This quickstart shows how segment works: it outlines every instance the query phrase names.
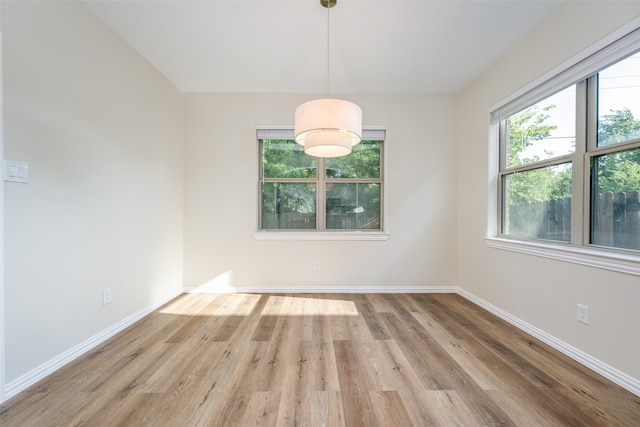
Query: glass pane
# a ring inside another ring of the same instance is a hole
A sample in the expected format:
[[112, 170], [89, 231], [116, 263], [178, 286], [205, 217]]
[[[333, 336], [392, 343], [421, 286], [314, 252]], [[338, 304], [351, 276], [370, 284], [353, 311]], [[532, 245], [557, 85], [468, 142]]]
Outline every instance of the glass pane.
[[640, 52], [598, 73], [598, 147], [640, 138]]
[[573, 153], [575, 148], [575, 131], [576, 89], [574, 85], [508, 118], [508, 131], [506, 157], [507, 168]]
[[263, 178], [315, 178], [316, 174], [316, 158], [306, 155], [302, 147], [293, 140], [262, 140], [262, 147]]
[[358, 183], [340, 184], [332, 183], [327, 185], [326, 212], [326, 229], [380, 229], [381, 224], [380, 219], [381, 194], [380, 192], [381, 186], [377, 183]]
[[527, 237], [570, 242], [571, 234], [571, 163], [566, 163], [503, 176], [503, 201], [502, 220], [503, 234], [522, 237]]
[[351, 154], [343, 157], [331, 158], [326, 158], [326, 176], [329, 178], [347, 178], [376, 179], [380, 178], [380, 154], [381, 146], [380, 141], [363, 141], [354, 147]]
[[316, 229], [316, 185], [309, 183], [262, 183], [261, 229]]
[[640, 249], [640, 204], [639, 200], [640, 188], [640, 148], [594, 157], [592, 165], [592, 187], [591, 204], [592, 208], [591, 229], [591, 243], [601, 245], [629, 249]]

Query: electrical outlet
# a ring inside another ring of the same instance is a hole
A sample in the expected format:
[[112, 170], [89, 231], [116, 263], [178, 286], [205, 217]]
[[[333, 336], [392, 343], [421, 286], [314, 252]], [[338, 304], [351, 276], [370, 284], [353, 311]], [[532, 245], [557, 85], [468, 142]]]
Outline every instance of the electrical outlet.
[[111, 302], [112, 296], [111, 292], [111, 288], [107, 288], [103, 289], [103, 305], [109, 304]]
[[320, 271], [321, 267], [320, 269], [320, 263], [319, 261], [315, 261], [313, 265], [313, 270], [316, 271]]
[[589, 323], [589, 307], [578, 303], [577, 308], [577, 321], [588, 325]]

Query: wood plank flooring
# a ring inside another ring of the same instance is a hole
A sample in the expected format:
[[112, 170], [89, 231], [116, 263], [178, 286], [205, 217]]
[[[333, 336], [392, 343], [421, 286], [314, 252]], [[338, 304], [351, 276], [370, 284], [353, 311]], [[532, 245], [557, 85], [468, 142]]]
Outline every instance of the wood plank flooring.
[[185, 294], [4, 404], [0, 410], [1, 426], [484, 426], [640, 426], [640, 399], [455, 294]]

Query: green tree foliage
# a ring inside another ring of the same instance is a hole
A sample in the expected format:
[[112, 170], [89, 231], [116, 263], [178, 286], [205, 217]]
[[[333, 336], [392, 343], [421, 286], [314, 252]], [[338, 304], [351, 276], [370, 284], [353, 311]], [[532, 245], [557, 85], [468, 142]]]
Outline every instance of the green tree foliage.
[[[305, 154], [302, 147], [291, 140], [263, 140], [263, 173], [266, 178], [315, 178], [317, 163], [316, 158]], [[366, 140], [355, 146], [352, 153], [347, 156], [326, 159], [326, 173], [328, 178], [354, 178], [367, 179], [380, 177], [380, 141], [370, 141]]]
[[[567, 197], [571, 196], [571, 168], [566, 165], [547, 167], [509, 175], [506, 179], [505, 186], [508, 204], [515, 204], [548, 200]], [[542, 108], [537, 105], [528, 108], [519, 113], [512, 116], [508, 119], [508, 157], [507, 162], [510, 167], [531, 163], [540, 160], [537, 156], [527, 157], [523, 155], [524, 151], [535, 143], [549, 137], [558, 126], [547, 123], [550, 117], [549, 112], [555, 107], [554, 103]]]
[[346, 156], [326, 159], [326, 173], [328, 178], [349, 178], [374, 179], [380, 177], [380, 145], [379, 141], [371, 141], [365, 140], [355, 146], [351, 154]]
[[[594, 159], [594, 165], [596, 169], [597, 185], [597, 192], [627, 192], [640, 190], [640, 149], [632, 149], [601, 156]], [[608, 114], [601, 117], [598, 124], [598, 145], [603, 146], [640, 138], [640, 120], [635, 119], [629, 107], [621, 110], [611, 111], [612, 114]]]
[[560, 199], [571, 196], [571, 169], [570, 164], [561, 164], [508, 175], [504, 184], [506, 192], [508, 204], [515, 204], [537, 202], [548, 200]]
[[269, 178], [315, 178], [316, 174], [316, 158], [304, 154], [303, 147], [291, 140], [271, 140], [263, 140], [262, 154], [263, 158], [263, 176]]
[[625, 107], [621, 110], [610, 111], [613, 114], [608, 114], [601, 117], [598, 122], [598, 146], [604, 146], [633, 139], [640, 138], [640, 120], [635, 119], [630, 109]]
[[[305, 218], [312, 217], [316, 210], [315, 183], [264, 183], [261, 188], [262, 196], [262, 228], [281, 228], [282, 224], [278, 224], [280, 214], [294, 215], [293, 219], [299, 217], [299, 221], [291, 220], [284, 223], [296, 228], [315, 228], [315, 223], [311, 224], [304, 222]], [[271, 139], [262, 141], [262, 173], [265, 178], [283, 178], [314, 179], [316, 175], [316, 159], [305, 154], [302, 147], [291, 140], [280, 140]]]
[[[262, 140], [262, 172], [264, 178], [292, 179], [292, 182], [268, 182], [262, 184], [262, 228], [315, 228], [315, 222], [308, 222], [311, 217], [315, 221], [316, 199], [316, 183], [318, 160], [314, 157], [306, 155], [301, 147], [292, 140], [272, 140]], [[327, 186], [327, 195], [326, 206], [328, 214], [358, 213], [358, 228], [379, 228], [379, 217], [381, 198], [379, 183], [349, 183], [348, 179], [377, 179], [381, 177], [381, 146], [379, 141], [364, 140], [354, 148], [350, 155], [342, 157], [324, 159], [326, 179], [343, 179], [347, 182], [335, 182]]]
[[507, 161], [510, 167], [528, 163], [539, 160], [537, 157], [530, 158], [523, 158], [522, 154], [525, 149], [529, 147], [536, 141], [542, 140], [550, 136], [552, 131], [557, 128], [557, 126], [544, 123], [550, 118], [548, 111], [556, 107], [552, 104], [541, 109], [536, 105], [526, 109], [519, 113], [508, 118], [508, 147], [509, 155]]
[[[361, 211], [357, 216], [359, 223], [357, 228], [379, 228], [379, 216], [381, 199], [380, 184], [376, 183], [332, 183], [327, 188], [327, 196], [326, 205], [328, 214]], [[380, 141], [364, 140], [353, 148], [352, 154], [346, 156], [326, 159], [326, 175], [328, 179], [380, 179], [380, 153]]]
[[[514, 204], [559, 199], [571, 197], [571, 167], [553, 166], [510, 175], [507, 179], [507, 203]], [[593, 161], [596, 168], [597, 192], [621, 192], [636, 191], [640, 189], [640, 149], [632, 149], [597, 157]], [[535, 106], [509, 118], [509, 166], [516, 166], [540, 160], [536, 158], [523, 158], [522, 152], [536, 141], [549, 137], [555, 127], [545, 123], [550, 116], [546, 113], [555, 107], [551, 105], [541, 111]], [[630, 109], [625, 108], [600, 117], [598, 127], [598, 145], [603, 146], [640, 138], [640, 120], [635, 119]]]
[[598, 157], [594, 161], [597, 172], [597, 191], [601, 193], [604, 192], [623, 192], [636, 191], [640, 190], [640, 149], [635, 149], [610, 154]]

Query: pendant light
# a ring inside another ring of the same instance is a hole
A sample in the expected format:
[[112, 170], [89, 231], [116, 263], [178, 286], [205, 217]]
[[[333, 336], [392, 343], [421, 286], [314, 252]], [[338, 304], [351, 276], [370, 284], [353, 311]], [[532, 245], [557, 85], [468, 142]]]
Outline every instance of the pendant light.
[[[362, 109], [354, 103], [340, 99], [331, 99], [327, 98], [309, 101], [300, 105], [295, 112], [295, 141], [304, 147], [305, 154], [317, 157], [338, 157], [350, 154], [353, 146], [361, 142], [362, 128]], [[336, 0], [320, 0], [321, 5], [327, 9], [327, 92], [330, 92], [330, 30], [329, 9], [336, 5]]]

